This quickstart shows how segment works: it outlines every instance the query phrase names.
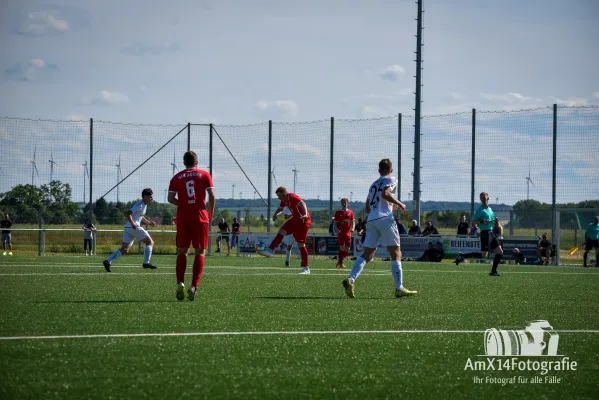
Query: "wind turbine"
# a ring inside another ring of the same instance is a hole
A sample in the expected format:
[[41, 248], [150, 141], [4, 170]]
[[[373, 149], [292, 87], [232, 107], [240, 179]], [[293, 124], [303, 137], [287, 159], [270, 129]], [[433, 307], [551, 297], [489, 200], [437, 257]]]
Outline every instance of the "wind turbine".
[[275, 184], [278, 188], [278, 183], [276, 179], [276, 176], [274, 174], [274, 167], [273, 170], [271, 172], [273, 178], [275, 182]]
[[167, 195], [168, 189], [165, 188], [164, 191], [164, 203], [167, 203], [168, 199], [167, 201]]
[[174, 176], [178, 170], [178, 169], [175, 163], [176, 158], [175, 157], [175, 150], [173, 150], [173, 163], [172, 161], [171, 165], [173, 168], [173, 170], [172, 175]]
[[121, 180], [122, 175], [121, 168], [121, 154], [119, 154], [119, 161], [117, 165], [116, 164], [117, 170], [117, 203], [119, 203], [119, 184]]
[[32, 186], [34, 186], [34, 173], [36, 173], [39, 179], [39, 173], [36, 164], [35, 160], [36, 158], [36, 146], [34, 149], [34, 154], [32, 162], [31, 160], [32, 168]]
[[353, 193], [354, 192], [350, 191], [350, 201], [349, 199], [350, 203], [353, 201]]
[[234, 199], [234, 194], [235, 184], [232, 184], [232, 199]]
[[528, 177], [526, 177], [527, 183], [527, 200], [529, 200], [529, 185], [532, 184], [534, 188], [535, 187], [536, 187], [532, 181], [530, 177], [530, 168], [529, 171]]
[[50, 182], [52, 182], [53, 178], [53, 171], [54, 165], [57, 165], [57, 163], [53, 161], [53, 153], [51, 149], [51, 159], [47, 161], [50, 163]]
[[293, 182], [293, 190], [294, 194], [296, 192], [296, 188], [297, 174], [297, 173], [301, 171], [299, 171], [295, 168], [292, 170], [294, 175]]
[[87, 166], [87, 162], [86, 160], [84, 164], [82, 164], [84, 167], [84, 187], [83, 196], [84, 200], [83, 202], [85, 205], [86, 199], [86, 179], [89, 179], [89, 171]]

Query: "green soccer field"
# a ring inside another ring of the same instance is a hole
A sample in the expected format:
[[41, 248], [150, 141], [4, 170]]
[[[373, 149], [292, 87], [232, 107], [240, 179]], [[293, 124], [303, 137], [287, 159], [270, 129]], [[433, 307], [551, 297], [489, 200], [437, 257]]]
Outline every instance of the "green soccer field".
[[[500, 266], [501, 277], [488, 277], [489, 265], [403, 262], [405, 287], [420, 292], [414, 297], [395, 300], [389, 262], [375, 261], [368, 265], [356, 284], [356, 299], [347, 299], [340, 283], [349, 271], [334, 269], [335, 260], [311, 260], [312, 275], [297, 275], [298, 269], [284, 268], [282, 258], [208, 257], [196, 302], [175, 300], [175, 256], [155, 256], [151, 261], [160, 267], [150, 271], [141, 269], [142, 257], [126, 256], [115, 262], [112, 275], [104, 271], [101, 257], [54, 256], [42, 257], [0, 257], [0, 399], [119, 399], [146, 398], [273, 399], [308, 398], [370, 399], [389, 398], [597, 398], [599, 391], [599, 268]], [[524, 330], [527, 321], [548, 320], [559, 337], [558, 357], [516, 357], [518, 361], [549, 362], [566, 360], [573, 369], [543, 373], [538, 368], [506, 369], [508, 357], [496, 357], [495, 370], [479, 370], [486, 361], [484, 341], [486, 329]], [[469, 362], [481, 362], [477, 368], [467, 368]]]

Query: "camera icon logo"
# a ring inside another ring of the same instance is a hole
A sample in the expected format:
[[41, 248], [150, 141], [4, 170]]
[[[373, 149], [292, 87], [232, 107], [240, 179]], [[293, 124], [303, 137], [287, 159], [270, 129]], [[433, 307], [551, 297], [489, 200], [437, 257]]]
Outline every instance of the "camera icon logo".
[[547, 320], [537, 320], [528, 323], [523, 330], [504, 330], [493, 328], [485, 330], [484, 342], [486, 355], [491, 356], [557, 356], [559, 337]]

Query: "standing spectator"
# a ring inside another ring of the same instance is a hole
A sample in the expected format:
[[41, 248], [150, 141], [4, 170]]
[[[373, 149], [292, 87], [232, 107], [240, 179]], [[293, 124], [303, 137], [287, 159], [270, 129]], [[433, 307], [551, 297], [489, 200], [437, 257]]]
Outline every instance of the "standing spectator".
[[412, 220], [412, 224], [408, 232], [408, 234], [413, 236], [420, 235], [421, 233], [420, 227], [418, 225], [416, 220]]
[[230, 246], [229, 235], [230, 229], [228, 224], [225, 219], [226, 218], [221, 218], [221, 220], [219, 224], [218, 223], [219, 231], [219, 235], [217, 238], [217, 248], [216, 252], [219, 253], [221, 252], [221, 243], [224, 239], [227, 243], [227, 248], [228, 252], [227, 255], [231, 254], [230, 253]]
[[241, 232], [241, 226], [236, 217], [232, 219], [234, 220], [233, 221], [231, 229], [231, 239], [230, 248], [233, 248], [237, 246], [238, 241], [238, 237]]
[[469, 224], [466, 220], [466, 216], [462, 215], [460, 220], [457, 226], [457, 235], [461, 235], [465, 236], [469, 234]]
[[480, 234], [480, 230], [478, 226], [478, 223], [474, 222], [472, 223], [472, 227], [469, 234], [471, 238], [472, 237], [478, 237]]
[[12, 251], [11, 228], [13, 224], [10, 219], [8, 214], [4, 214], [4, 219], [0, 222], [0, 226], [2, 229], [3, 257], [7, 255], [6, 248], [7, 243], [9, 248], [8, 255], [12, 256], [13, 255]]
[[95, 230], [96, 232], [96, 227], [93, 225], [89, 219], [86, 219], [83, 226], [84, 236], [84, 251], [86, 256], [88, 256], [88, 246], [89, 248], [89, 255], [94, 255], [93, 252], [92, 242], [94, 234]]
[[[205, 263], [205, 250], [208, 245], [208, 238], [210, 230], [210, 224], [216, 204], [213, 181], [210, 173], [197, 168], [198, 162], [197, 154], [191, 150], [184, 154], [183, 158], [185, 169], [176, 174], [169, 183], [168, 202], [177, 207], [177, 240], [178, 252], [176, 260], [176, 279], [177, 283], [176, 296], [177, 300], [182, 301], [185, 297], [185, 288], [184, 281], [187, 264], [187, 258], [190, 245], [192, 245], [195, 253], [192, 272], [192, 280], [187, 293], [188, 300], [193, 301], [197, 295], [198, 286], [202, 276]], [[206, 194], [208, 194], [209, 212], [206, 206]]]
[[424, 230], [422, 233], [423, 236], [435, 235], [439, 235], [439, 233], [437, 229], [432, 223], [431, 221], [428, 221]]
[[366, 232], [366, 225], [363, 220], [362, 218], [358, 218], [358, 221], [356, 225], [355, 230], [357, 233], [361, 238], [361, 242], [364, 243]]
[[541, 239], [538, 243], [537, 248], [537, 253], [539, 264], [545, 265], [549, 265], [551, 252], [552, 243], [548, 239], [547, 233], [543, 233]]
[[338, 233], [338, 241], [339, 247], [338, 260], [336, 268], [347, 268], [343, 263], [351, 247], [352, 234], [355, 229], [355, 223], [354, 214], [352, 210], [348, 208], [349, 200], [346, 198], [341, 198], [341, 208], [335, 212], [334, 218], [336, 229]]
[[330, 236], [336, 236], [337, 234], [337, 225], [335, 219], [336, 218], [332, 218], [331, 222], [329, 226], [329, 232]]
[[295, 239], [298, 246], [301, 258], [302, 270], [299, 274], [310, 275], [308, 251], [306, 247], [306, 241], [311, 223], [311, 217], [305, 203], [301, 197], [294, 193], [289, 192], [285, 187], [281, 186], [275, 192], [280, 201], [279, 207], [275, 212], [273, 216], [274, 222], [286, 206], [293, 214], [292, 218], [285, 222], [269, 246], [269, 247], [259, 252], [262, 256], [271, 257], [274, 255], [274, 251], [279, 245], [287, 234], [292, 234]]
[[587, 267], [587, 259], [589, 251], [594, 248], [595, 250], [595, 267], [599, 267], [599, 216], [596, 216], [593, 223], [590, 223], [587, 228], [585, 234], [585, 251], [583, 257], [583, 263], [584, 267]]
[[492, 231], [493, 235], [496, 237], [502, 237], [503, 235], [503, 228], [500, 222], [498, 217], [495, 217], [493, 226]]

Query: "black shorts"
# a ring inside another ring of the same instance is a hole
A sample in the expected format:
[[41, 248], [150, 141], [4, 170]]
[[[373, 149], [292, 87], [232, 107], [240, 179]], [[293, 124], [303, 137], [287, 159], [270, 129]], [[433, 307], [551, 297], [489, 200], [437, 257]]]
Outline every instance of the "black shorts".
[[228, 242], [229, 244], [229, 236], [228, 234], [224, 235], [225, 234], [218, 236], [218, 240], [224, 240]]
[[489, 247], [491, 251], [493, 251], [497, 248], [501, 246], [501, 244], [499, 240], [495, 237], [493, 237], [490, 241]]
[[599, 240], [590, 240], [590, 239], [586, 241], [585, 247], [585, 251], [589, 251], [594, 248], [599, 248]]
[[488, 252], [489, 250], [489, 246], [490, 238], [489, 240], [490, 235], [490, 231], [486, 230], [481, 230], [480, 234], [481, 252]]

